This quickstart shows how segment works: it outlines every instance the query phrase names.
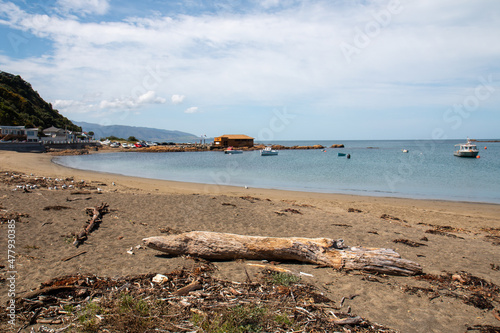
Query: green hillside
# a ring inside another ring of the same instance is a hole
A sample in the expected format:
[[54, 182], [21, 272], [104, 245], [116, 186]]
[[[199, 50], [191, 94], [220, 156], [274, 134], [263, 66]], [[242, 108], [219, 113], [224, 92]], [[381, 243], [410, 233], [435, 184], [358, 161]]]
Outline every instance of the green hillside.
[[60, 128], [66, 128], [72, 131], [81, 131], [81, 128], [73, 124], [70, 120], [63, 116], [56, 110], [53, 109], [51, 104], [44, 101], [36, 91], [34, 91], [30, 84], [22, 79], [19, 75], [15, 75], [0, 71], [0, 125], [19, 126], [46, 128], [53, 126]]

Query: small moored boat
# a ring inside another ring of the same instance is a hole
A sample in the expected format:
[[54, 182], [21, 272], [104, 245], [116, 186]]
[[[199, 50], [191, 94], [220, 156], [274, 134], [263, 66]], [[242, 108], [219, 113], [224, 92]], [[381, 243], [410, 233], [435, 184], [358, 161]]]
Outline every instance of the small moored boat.
[[241, 150], [237, 150], [232, 147], [229, 147], [225, 150], [225, 154], [239, 154], [244, 152]]
[[476, 145], [471, 142], [469, 138], [467, 138], [467, 143], [463, 144], [458, 144], [454, 146], [459, 146], [459, 149], [454, 152], [454, 155], [460, 157], [477, 157], [479, 151]]
[[346, 153], [338, 153], [338, 156], [346, 156]]
[[267, 147], [260, 151], [261, 156], [269, 156], [278, 155], [278, 150], [274, 150], [270, 147]]

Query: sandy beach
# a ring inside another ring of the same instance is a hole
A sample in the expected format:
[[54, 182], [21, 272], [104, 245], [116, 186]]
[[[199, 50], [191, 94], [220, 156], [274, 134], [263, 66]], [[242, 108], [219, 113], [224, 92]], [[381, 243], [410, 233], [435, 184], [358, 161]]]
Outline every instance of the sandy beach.
[[[346, 245], [395, 249], [403, 258], [418, 262], [428, 278], [375, 275], [357, 271], [345, 272], [303, 263], [287, 262], [278, 265], [295, 272], [303, 272], [302, 281], [313, 285], [327, 297], [346, 308], [358, 316], [401, 332], [464, 332], [473, 327], [500, 327], [495, 311], [500, 309], [499, 294], [483, 295], [480, 286], [465, 289], [463, 280], [470, 276], [496, 286], [500, 285], [500, 205], [490, 204], [391, 198], [285, 191], [188, 183], [139, 178], [69, 169], [52, 163], [50, 154], [17, 153], [0, 151], [0, 205], [3, 219], [16, 218], [16, 294], [20, 295], [36, 288], [43, 282], [59, 276], [78, 273], [112, 277], [153, 273], [164, 273], [192, 265], [192, 258], [161, 256], [158, 251], [140, 246], [143, 238], [161, 235], [165, 230], [226, 232], [247, 235], [285, 237], [324, 237], [344, 240]], [[214, 276], [223, 280], [243, 282], [249, 277], [256, 280], [260, 268], [242, 260], [217, 262]], [[110, 207], [101, 224], [77, 250], [72, 244], [72, 234], [79, 232], [88, 219], [84, 208], [97, 206], [104, 202]], [[7, 282], [7, 223], [2, 219], [0, 249], [0, 302], [3, 306], [9, 300]], [[43, 176], [57, 186], [56, 179], [61, 179], [57, 191], [43, 187], [26, 191], [16, 190], [18, 185], [32, 183]], [[81, 194], [72, 194], [76, 188], [61, 189], [61, 184], [86, 184]], [[453, 275], [452, 284], [445, 286], [431, 277]], [[481, 309], [471, 300], [483, 297], [487, 302]], [[86, 253], [67, 261], [61, 260], [81, 251]], [[132, 248], [133, 254], [127, 253]]]

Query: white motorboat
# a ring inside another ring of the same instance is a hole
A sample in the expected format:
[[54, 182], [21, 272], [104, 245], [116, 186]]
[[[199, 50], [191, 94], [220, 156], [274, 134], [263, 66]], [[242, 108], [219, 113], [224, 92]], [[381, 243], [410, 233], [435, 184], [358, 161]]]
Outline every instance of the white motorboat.
[[468, 137], [467, 139], [467, 143], [463, 144], [458, 144], [454, 146], [459, 146], [459, 149], [454, 152], [454, 155], [460, 157], [477, 157], [479, 151], [476, 145], [477, 144], [472, 143]]
[[271, 147], [267, 147], [260, 151], [262, 157], [263, 156], [269, 156], [278, 155], [278, 150], [273, 150]]

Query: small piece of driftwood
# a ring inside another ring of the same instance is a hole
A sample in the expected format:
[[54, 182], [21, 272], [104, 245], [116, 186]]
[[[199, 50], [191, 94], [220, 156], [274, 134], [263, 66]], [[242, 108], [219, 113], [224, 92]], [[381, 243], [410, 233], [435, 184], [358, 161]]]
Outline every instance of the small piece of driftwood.
[[180, 234], [145, 238], [143, 242], [149, 247], [166, 253], [173, 256], [188, 255], [211, 260], [233, 260], [238, 259], [286, 261], [291, 260], [304, 262], [331, 267], [341, 270], [359, 270], [376, 273], [407, 276], [420, 274], [423, 270], [419, 264], [409, 260], [402, 259], [400, 255], [391, 249], [377, 248], [351, 247], [344, 246], [343, 241], [325, 238], [300, 238], [296, 237], [284, 238], [240, 235], [225, 233], [194, 231]]
[[95, 207], [90, 207], [85, 209], [92, 217], [87, 226], [79, 233], [75, 237], [73, 244], [77, 247], [85, 240], [90, 233], [101, 221], [102, 214], [107, 213], [109, 205], [106, 203], [102, 203], [101, 206]]
[[66, 257], [60, 260], [63, 262], [68, 261], [74, 258], [86, 253], [88, 251], [80, 251], [79, 253]]
[[197, 290], [202, 289], [202, 287], [201, 283], [197, 280], [194, 281], [184, 287], [181, 288], [174, 292], [173, 294], [177, 296], [184, 296], [189, 294], [189, 292]]

